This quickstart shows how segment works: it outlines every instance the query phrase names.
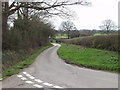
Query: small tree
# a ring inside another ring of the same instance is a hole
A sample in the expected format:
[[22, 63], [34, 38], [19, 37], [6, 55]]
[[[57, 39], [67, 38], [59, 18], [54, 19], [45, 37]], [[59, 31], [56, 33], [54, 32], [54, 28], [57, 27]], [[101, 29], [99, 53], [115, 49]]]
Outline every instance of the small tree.
[[76, 28], [73, 22], [69, 21], [63, 21], [60, 26], [60, 30], [66, 31], [66, 32], [68, 36], [68, 40], [70, 37], [70, 31], [75, 30], [76, 30]]
[[99, 25], [100, 29], [105, 30], [106, 33], [108, 33], [112, 30], [115, 30], [116, 28], [115, 24], [112, 20], [108, 19], [103, 21], [101, 26], [100, 27]]

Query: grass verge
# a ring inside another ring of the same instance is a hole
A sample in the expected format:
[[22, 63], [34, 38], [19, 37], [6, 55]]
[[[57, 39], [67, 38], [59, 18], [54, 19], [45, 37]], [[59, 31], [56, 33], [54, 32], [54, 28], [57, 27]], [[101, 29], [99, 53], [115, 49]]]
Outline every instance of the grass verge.
[[[50, 46], [41, 47], [36, 53], [32, 55], [28, 58], [24, 60], [21, 62], [20, 62], [13, 66], [8, 70], [3, 71], [2, 74], [2, 79], [4, 79], [12, 75], [19, 73], [21, 69], [25, 68], [32, 64], [38, 55], [48, 48], [52, 46], [53, 45], [48, 45]], [[0, 77], [1, 77], [1, 76], [0, 75]]]
[[115, 72], [119, 72], [118, 70], [120, 69], [118, 65], [119, 60], [118, 56], [119, 56], [117, 52], [102, 50], [90, 48], [85, 48], [81, 46], [76, 45], [72, 45], [68, 44], [69, 45], [63, 44], [61, 44], [63, 45], [59, 48], [58, 53], [61, 58], [65, 60], [65, 62], [72, 64], [79, 65], [77, 66], [85, 67], [93, 69], [102, 70]]

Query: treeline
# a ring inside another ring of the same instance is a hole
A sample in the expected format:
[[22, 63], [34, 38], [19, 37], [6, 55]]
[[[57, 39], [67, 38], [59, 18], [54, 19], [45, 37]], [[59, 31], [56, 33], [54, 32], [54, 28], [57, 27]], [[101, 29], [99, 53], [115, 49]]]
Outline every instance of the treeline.
[[79, 38], [67, 39], [57, 39], [57, 42], [61, 42], [69, 44], [73, 44], [80, 45], [87, 47], [93, 48], [102, 49], [113, 51], [117, 51], [120, 52], [120, 46], [119, 45], [120, 43], [118, 38], [120, 38], [120, 35], [103, 35], [99, 36], [88, 36]]
[[3, 38], [3, 50], [9, 50], [7, 49], [12, 50], [25, 49], [34, 48], [42, 46], [49, 44], [49, 37], [52, 33], [52, 29], [53, 30], [51, 25], [48, 23], [43, 23], [45, 22], [38, 20], [40, 19], [33, 19], [31, 20], [19, 18], [15, 20], [14, 23], [14, 27], [11, 28], [7, 33], [5, 38]]
[[[9, 68], [13, 65], [14, 65], [19, 62], [24, 60], [24, 59], [28, 57], [41, 47], [50, 44], [49, 39], [49, 35], [50, 37], [53, 33], [52, 32], [54, 31], [52, 27], [49, 23], [46, 23], [42, 21], [41, 20], [36, 18], [29, 20], [30, 19], [26, 19], [19, 18], [14, 21], [14, 26], [7, 31], [9, 32], [7, 32], [5, 37], [4, 35], [3, 42], [3, 70], [5, 70]], [[5, 34], [4, 32], [3, 34]]]

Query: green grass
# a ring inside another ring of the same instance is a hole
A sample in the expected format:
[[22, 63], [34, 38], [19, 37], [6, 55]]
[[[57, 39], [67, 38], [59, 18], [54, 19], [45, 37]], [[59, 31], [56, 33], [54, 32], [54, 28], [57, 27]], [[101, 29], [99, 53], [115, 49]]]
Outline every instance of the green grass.
[[2, 79], [2, 76], [0, 76], [0, 79]]
[[83, 47], [75, 45], [70, 45], [62, 44], [62, 45], [58, 51], [59, 56], [67, 62], [69, 63], [73, 63], [80, 66], [94, 69], [109, 71], [118, 72], [118, 54], [115, 52], [102, 50], [90, 48], [87, 48], [83, 49]]
[[60, 35], [62, 34], [58, 34], [57, 33], [56, 38], [68, 38], [68, 36], [69, 35], [65, 34]]
[[56, 43], [56, 40], [52, 40], [51, 43]]
[[[48, 45], [50, 46], [46, 46], [41, 48], [34, 54], [30, 56], [30, 57], [23, 61], [16, 64], [17, 65], [11, 66], [11, 69], [3, 71], [2, 74], [3, 74], [2, 78], [4, 79], [12, 75], [19, 73], [21, 69], [25, 68], [32, 64], [38, 55], [46, 49], [52, 46], [53, 45]], [[1, 77], [1, 76], [0, 75], [0, 77]]]
[[95, 34], [94, 35], [94, 36], [103, 35], [107, 35], [109, 34], [101, 33], [97, 33]]

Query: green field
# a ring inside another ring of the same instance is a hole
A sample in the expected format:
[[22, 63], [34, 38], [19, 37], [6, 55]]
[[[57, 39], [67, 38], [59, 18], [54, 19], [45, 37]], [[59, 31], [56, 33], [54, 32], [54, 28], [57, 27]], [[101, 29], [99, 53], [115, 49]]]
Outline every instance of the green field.
[[67, 34], [64, 34], [60, 35], [62, 34], [58, 34], [57, 33], [56, 38], [68, 38]]
[[94, 36], [103, 35], [107, 35], [109, 34], [101, 33], [97, 33], [95, 34], [94, 35]]
[[[52, 46], [53, 45], [48, 45], [50, 46], [46, 46], [41, 48], [34, 54], [30, 56], [25, 60], [16, 64], [17, 65], [11, 66], [12, 67], [8, 70], [6, 70], [2, 72], [3, 77], [2, 75], [2, 77], [3, 79], [15, 74], [19, 73], [21, 69], [25, 68], [32, 64], [38, 55], [44, 51], [46, 49]], [[1, 77], [1, 76], [0, 75], [0, 77]]]
[[62, 44], [62, 45], [58, 51], [59, 56], [63, 59], [68, 63], [76, 64], [80, 66], [94, 69], [109, 71], [118, 72], [118, 54], [115, 52], [102, 50], [90, 48], [85, 48], [81, 46], [71, 45]]

